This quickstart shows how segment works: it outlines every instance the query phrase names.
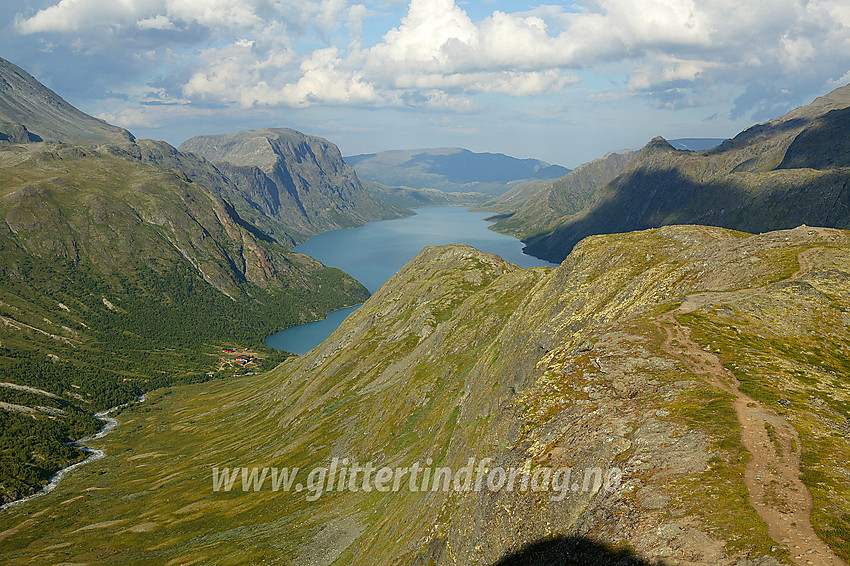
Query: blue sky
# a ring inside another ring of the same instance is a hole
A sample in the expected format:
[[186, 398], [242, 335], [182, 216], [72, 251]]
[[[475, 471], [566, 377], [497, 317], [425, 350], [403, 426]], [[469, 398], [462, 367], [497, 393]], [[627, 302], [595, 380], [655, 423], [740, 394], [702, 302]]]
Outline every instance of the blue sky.
[[614, 150], [641, 146], [652, 137], [730, 137], [754, 122], [769, 119], [850, 81], [850, 4], [845, 0], [770, 0], [697, 2], [686, 0], [586, 0], [547, 4], [523, 1], [393, 0], [370, 1], [322, 0], [5, 0], [0, 7], [0, 55], [24, 68], [76, 106], [144, 137], [160, 138], [176, 145], [191, 136], [273, 126], [291, 127], [335, 141], [346, 155], [391, 149], [450, 146], [536, 158], [572, 167]]

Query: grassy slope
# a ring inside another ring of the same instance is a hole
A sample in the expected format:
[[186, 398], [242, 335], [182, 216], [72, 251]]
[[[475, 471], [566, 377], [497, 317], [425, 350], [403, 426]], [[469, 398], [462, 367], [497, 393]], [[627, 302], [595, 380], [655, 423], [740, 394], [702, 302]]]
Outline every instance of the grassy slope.
[[[0, 537], [10, 564], [74, 561], [155, 564], [169, 561], [232, 564], [249, 562], [407, 564], [428, 549], [436, 563], [491, 563], [518, 545], [557, 534], [590, 536], [652, 556], [709, 564], [733, 563], [740, 557], [770, 554], [773, 543], [747, 497], [742, 478], [747, 459], [728, 395], [710, 387], [662, 349], [656, 316], [673, 308], [687, 292], [753, 289], [731, 305], [709, 302], [688, 317], [700, 345], [714, 349], [743, 382], [749, 394], [788, 416], [800, 432], [806, 456], [804, 478], [819, 505], [814, 520], [821, 536], [847, 559], [846, 513], [850, 492], [846, 476], [847, 435], [838, 433], [848, 417], [847, 350], [848, 235], [798, 230], [754, 236], [705, 227], [674, 227], [640, 233], [594, 237], [582, 242], [560, 268], [524, 270], [463, 246], [427, 249], [385, 285], [323, 345], [265, 375], [155, 394], [149, 403], [123, 412], [121, 428], [102, 442], [108, 457], [67, 478], [52, 495], [0, 516]], [[619, 465], [625, 472], [623, 487], [614, 493], [573, 494], [561, 505], [538, 493], [334, 493], [308, 504], [303, 493], [241, 492], [211, 492], [211, 466], [323, 466], [333, 456], [402, 466], [427, 459], [459, 469], [469, 456], [495, 458], [498, 463], [584, 467]], [[811, 247], [827, 247], [804, 280], [814, 291], [772, 284], [796, 271], [796, 253]], [[829, 347], [813, 351], [824, 328], [829, 328]]]
[[[262, 345], [263, 337], [284, 327], [317, 318], [334, 309], [363, 301], [369, 293], [350, 277], [275, 243], [255, 229], [249, 230], [228, 205], [198, 184], [184, 182], [180, 176], [96, 149], [38, 144], [31, 146], [6, 146], [0, 154], [2, 281], [0, 285], [0, 374], [2, 380], [42, 388], [88, 413], [134, 399], [139, 392], [170, 383], [204, 380], [218, 369], [221, 346], [259, 347], [270, 368], [280, 356]], [[1, 495], [25, 494], [47, 479], [52, 471], [83, 454], [64, 448], [63, 441], [89, 433], [96, 422], [40, 412], [34, 415], [4, 414], [4, 457], [0, 466]], [[34, 434], [49, 443], [49, 448], [24, 443], [28, 435], [12, 431], [48, 427], [50, 435]], [[14, 391], [0, 387], [0, 401], [14, 402]], [[32, 407], [38, 398], [23, 404]]]

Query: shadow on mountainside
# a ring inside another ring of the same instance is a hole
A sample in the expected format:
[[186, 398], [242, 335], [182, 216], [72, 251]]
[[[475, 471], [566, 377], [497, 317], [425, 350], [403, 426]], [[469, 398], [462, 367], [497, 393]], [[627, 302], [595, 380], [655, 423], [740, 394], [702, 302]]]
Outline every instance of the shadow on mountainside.
[[577, 243], [587, 236], [635, 231], [675, 224], [703, 224], [754, 233], [793, 228], [802, 224], [846, 229], [850, 228], [850, 191], [846, 188], [850, 180], [850, 170], [841, 168], [819, 172], [809, 169], [786, 170], [757, 174], [748, 173], [727, 175], [707, 183], [695, 182], [674, 168], [663, 170], [636, 170], [620, 176], [598, 194], [595, 202], [555, 229], [523, 240], [526, 246], [523, 252], [558, 263], [562, 262]]
[[584, 537], [570, 536], [561, 536], [532, 543], [517, 552], [503, 558], [492, 566], [665, 566], [662, 561], [649, 561], [639, 557], [628, 549], [615, 549], [605, 544]]

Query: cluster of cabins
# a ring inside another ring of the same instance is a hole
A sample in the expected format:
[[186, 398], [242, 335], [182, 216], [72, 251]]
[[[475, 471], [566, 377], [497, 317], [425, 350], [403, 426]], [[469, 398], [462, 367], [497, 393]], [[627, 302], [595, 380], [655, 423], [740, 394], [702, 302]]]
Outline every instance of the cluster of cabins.
[[[252, 361], [252, 359], [249, 355], [242, 354], [233, 359], [234, 363], [240, 366], [244, 366], [248, 363]], [[235, 354], [236, 350], [232, 348], [222, 348], [222, 352], [230, 354]]]

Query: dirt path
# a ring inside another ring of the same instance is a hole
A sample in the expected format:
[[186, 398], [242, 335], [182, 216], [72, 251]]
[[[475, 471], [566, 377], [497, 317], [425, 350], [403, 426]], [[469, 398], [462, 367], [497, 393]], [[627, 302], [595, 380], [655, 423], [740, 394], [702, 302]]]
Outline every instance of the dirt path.
[[[821, 566], [847, 566], [814, 532], [810, 519], [813, 504], [811, 494], [800, 479], [800, 460], [802, 444], [796, 430], [782, 417], [740, 391], [738, 379], [725, 368], [714, 353], [702, 349], [691, 337], [691, 329], [678, 321], [675, 316], [690, 312], [711, 301], [715, 297], [749, 293], [754, 290], [745, 290], [725, 293], [703, 293], [689, 296], [680, 307], [657, 318], [656, 323], [667, 335], [661, 349], [683, 362], [709, 385], [735, 396], [733, 406], [742, 429], [742, 444], [753, 455], [746, 468], [744, 481], [749, 493], [749, 500], [767, 526], [769, 534], [778, 545], [787, 547], [795, 564]], [[788, 280], [798, 279], [812, 268], [812, 256], [824, 248], [811, 248], [798, 254], [799, 268]]]

